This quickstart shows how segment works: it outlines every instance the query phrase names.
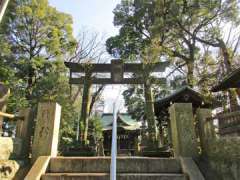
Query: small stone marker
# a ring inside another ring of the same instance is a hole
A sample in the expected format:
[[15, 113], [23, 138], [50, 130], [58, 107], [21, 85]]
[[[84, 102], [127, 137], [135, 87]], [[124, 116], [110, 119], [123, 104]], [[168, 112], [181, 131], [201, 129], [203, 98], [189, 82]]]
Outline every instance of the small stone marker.
[[38, 107], [37, 119], [34, 136], [33, 142], [32, 153], [32, 162], [35, 162], [38, 157], [41, 156], [50, 156], [54, 157], [57, 156], [58, 141], [60, 122], [61, 110], [61, 106], [56, 103], [50, 102], [46, 102], [44, 103], [40, 103]]

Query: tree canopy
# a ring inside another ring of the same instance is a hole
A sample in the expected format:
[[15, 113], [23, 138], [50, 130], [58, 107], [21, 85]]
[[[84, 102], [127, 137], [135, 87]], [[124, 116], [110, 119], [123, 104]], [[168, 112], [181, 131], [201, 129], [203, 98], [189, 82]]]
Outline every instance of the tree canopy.
[[35, 108], [39, 101], [56, 101], [62, 106], [61, 137], [73, 137], [75, 133], [74, 130], [77, 118], [77, 113], [70, 97], [70, 89], [68, 83], [67, 70], [63, 62], [64, 62], [66, 54], [71, 54], [76, 46], [76, 41], [73, 36], [72, 27], [72, 17], [69, 15], [58, 11], [49, 5], [47, 0], [11, 0], [7, 11], [0, 28], [0, 40], [1, 44], [0, 59], [0, 81], [4, 82], [11, 90], [11, 94], [8, 106], [8, 111], [13, 112], [17, 111], [21, 108], [30, 106]]

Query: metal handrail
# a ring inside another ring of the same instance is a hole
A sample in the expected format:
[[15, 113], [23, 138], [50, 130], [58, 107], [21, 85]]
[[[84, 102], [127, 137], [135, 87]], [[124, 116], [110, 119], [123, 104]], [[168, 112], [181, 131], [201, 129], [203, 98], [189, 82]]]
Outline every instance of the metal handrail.
[[113, 110], [113, 120], [112, 135], [112, 139], [111, 156], [110, 176], [110, 180], [116, 180], [116, 176], [117, 160], [117, 123], [118, 109], [116, 105], [116, 103], [114, 103]]
[[3, 112], [0, 111], [0, 116], [5, 117], [10, 119], [14, 119], [15, 115], [13, 114], [11, 114]]
[[2, 19], [5, 12], [7, 8], [7, 6], [9, 2], [9, 0], [4, 0], [0, 1], [0, 23]]
[[14, 120], [24, 120], [24, 117], [20, 116], [16, 114], [11, 114], [3, 112], [0, 111], [0, 117], [3, 117]]

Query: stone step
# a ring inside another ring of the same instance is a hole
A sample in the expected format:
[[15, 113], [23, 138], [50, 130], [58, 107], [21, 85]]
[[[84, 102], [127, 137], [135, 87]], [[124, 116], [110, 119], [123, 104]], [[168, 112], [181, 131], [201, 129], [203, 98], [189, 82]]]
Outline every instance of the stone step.
[[[181, 173], [182, 171], [181, 165], [179, 159], [163, 158], [156, 158], [136, 157], [117, 157], [117, 172], [120, 173]], [[49, 172], [54, 173], [108, 173], [110, 169], [110, 164], [111, 160], [110, 157], [57, 157], [55, 158], [51, 158], [50, 163], [50, 168]]]
[[[109, 174], [107, 173], [47, 173], [42, 176], [41, 180], [109, 180], [110, 178]], [[117, 174], [117, 180], [187, 180], [187, 176], [183, 174], [174, 174], [152, 173], [119, 173], [121, 174]]]

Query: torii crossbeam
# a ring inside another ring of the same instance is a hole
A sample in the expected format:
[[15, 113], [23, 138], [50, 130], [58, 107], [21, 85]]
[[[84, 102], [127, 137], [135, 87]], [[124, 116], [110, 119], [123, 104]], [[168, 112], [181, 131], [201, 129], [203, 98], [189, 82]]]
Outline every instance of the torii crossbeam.
[[[109, 78], [102, 78], [92, 77], [92, 81], [91, 79], [92, 84], [143, 84], [145, 79], [141, 78], [124, 78], [124, 73], [135, 73], [139, 74], [143, 73], [144, 69], [144, 67], [142, 63], [125, 63], [124, 64], [122, 60], [113, 60], [112, 59], [111, 64], [87, 64], [83, 63], [65, 62], [66, 67], [70, 69], [70, 78], [69, 83], [72, 84], [84, 84], [85, 78], [84, 76], [80, 77], [73, 77], [74, 73], [86, 73], [86, 71], [90, 71], [92, 73], [111, 73], [111, 77]], [[164, 72], [166, 67], [169, 65], [169, 62], [159, 62], [157, 63], [149, 64], [144, 66], [151, 66], [151, 72]], [[167, 80], [164, 78], [154, 78], [153, 84], [154, 83], [163, 83]]]

